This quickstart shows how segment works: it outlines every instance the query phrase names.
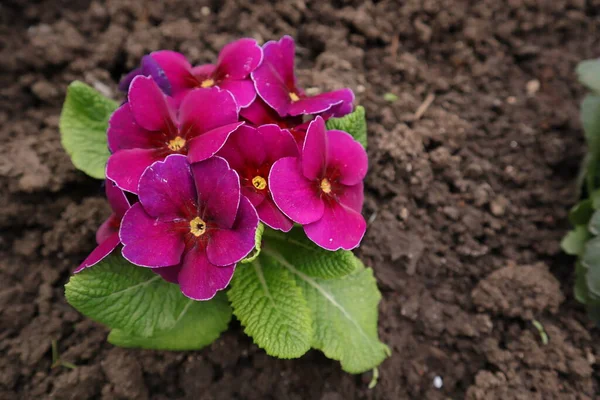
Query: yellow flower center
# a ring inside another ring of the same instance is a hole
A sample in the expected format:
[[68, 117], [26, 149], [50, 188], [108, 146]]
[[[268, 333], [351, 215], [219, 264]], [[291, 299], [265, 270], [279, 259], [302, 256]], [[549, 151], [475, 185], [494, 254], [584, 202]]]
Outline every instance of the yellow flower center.
[[168, 148], [173, 151], [178, 151], [182, 149], [186, 144], [186, 140], [179, 136], [176, 137], [168, 142]]
[[331, 185], [330, 181], [326, 178], [323, 178], [320, 183], [320, 187], [323, 192], [327, 194], [329, 194], [331, 191]]
[[207, 88], [211, 87], [215, 84], [214, 80], [209, 78], [203, 81], [202, 81], [200, 86], [203, 88]]
[[296, 101], [300, 100], [299, 96], [295, 93], [290, 91], [289, 96], [292, 102], [296, 102]]
[[198, 237], [202, 235], [206, 232], [206, 224], [200, 217], [196, 217], [190, 221], [190, 231], [194, 236]]
[[252, 183], [255, 188], [259, 190], [262, 190], [266, 188], [267, 184], [266, 180], [262, 177], [260, 176], [256, 176], [252, 179]]

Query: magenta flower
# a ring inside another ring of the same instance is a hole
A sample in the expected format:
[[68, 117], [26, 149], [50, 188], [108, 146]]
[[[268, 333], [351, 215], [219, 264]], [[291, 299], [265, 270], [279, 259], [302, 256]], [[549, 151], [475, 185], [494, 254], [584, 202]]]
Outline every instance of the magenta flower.
[[152, 77], [164, 93], [171, 96], [171, 86], [167, 78], [165, 73], [155, 60], [151, 56], [147, 55], [142, 58], [140, 67], [133, 70], [126, 75], [119, 83], [119, 90], [127, 93], [131, 83], [136, 76], [143, 76]]
[[172, 88], [174, 98], [179, 102], [191, 90], [195, 88], [202, 88], [217, 87], [230, 91], [236, 100], [238, 107], [242, 108], [248, 106], [257, 97], [252, 81], [248, 78], [251, 72], [255, 70], [262, 61], [263, 55], [262, 48], [252, 39], [245, 38], [230, 43], [223, 47], [218, 57], [217, 64], [207, 64], [193, 67], [181, 53], [166, 50], [154, 52], [150, 55], [160, 66], [164, 70]]
[[231, 167], [236, 170], [239, 176], [242, 194], [248, 198], [256, 209], [260, 220], [272, 228], [287, 232], [292, 228], [293, 222], [284, 215], [273, 202], [268, 184], [268, 177], [272, 166], [274, 162], [284, 157], [298, 157], [298, 151], [296, 143], [291, 134], [274, 124], [257, 127], [243, 126], [234, 132], [220, 151], [218, 155], [226, 159]]
[[120, 242], [119, 235], [119, 229], [121, 221], [126, 211], [130, 208], [130, 204], [122, 190], [116, 186], [114, 182], [107, 180], [105, 183], [106, 196], [113, 212], [109, 218], [101, 225], [96, 234], [96, 240], [98, 245], [74, 272], [77, 273], [86, 268], [93, 266], [102, 260], [116, 248]]
[[238, 114], [235, 102], [230, 92], [216, 88], [191, 90], [177, 110], [172, 105], [172, 99], [164, 95], [153, 79], [148, 77], [138, 76], [132, 81], [129, 91], [129, 101], [117, 109], [110, 118], [108, 132], [108, 147], [113, 154], [108, 159], [106, 174], [108, 178], [116, 182], [121, 189], [137, 194], [139, 178], [146, 168], [154, 162], [163, 159], [170, 154], [187, 154], [191, 162], [204, 160], [212, 156], [223, 146], [229, 135], [244, 122], [238, 122]]
[[249, 200], [241, 196], [239, 178], [224, 159], [216, 157], [191, 165], [184, 155], [170, 155], [163, 161], [155, 162], [145, 171], [140, 180], [139, 203], [134, 204], [124, 216], [120, 230], [120, 237], [124, 247], [122, 253], [125, 258], [136, 265], [152, 268], [166, 280], [179, 284], [184, 295], [196, 300], [208, 300], [227, 286], [234, 272], [235, 264], [247, 255], [253, 249], [255, 233], [259, 222], [256, 212]]
[[240, 117], [254, 127], [258, 127], [262, 125], [274, 124], [290, 132], [300, 147], [301, 148], [310, 121], [304, 122], [302, 116], [293, 116], [281, 117], [275, 110], [270, 107], [258, 96], [255, 101], [246, 108], [240, 110]]
[[324, 93], [314, 96], [308, 96], [302, 89], [297, 86], [296, 77], [294, 71], [295, 49], [294, 40], [289, 36], [284, 36], [278, 42], [270, 41], [263, 46], [264, 58], [263, 62], [251, 75], [258, 94], [268, 105], [277, 111], [280, 116], [294, 116], [306, 114], [318, 114], [330, 110], [332, 116], [340, 116], [346, 114], [352, 110], [352, 103], [354, 99], [354, 93], [349, 89], [343, 89]]
[[269, 178], [269, 186], [275, 203], [283, 213], [295, 222], [304, 225], [305, 232], [310, 239], [321, 247], [330, 250], [345, 249], [349, 250], [358, 246], [366, 230], [366, 223], [361, 214], [363, 199], [363, 182], [367, 169], [367, 155], [363, 147], [346, 132], [335, 130], [326, 131], [325, 122], [320, 116], [310, 123], [300, 158], [292, 157], [282, 158], [273, 164]]

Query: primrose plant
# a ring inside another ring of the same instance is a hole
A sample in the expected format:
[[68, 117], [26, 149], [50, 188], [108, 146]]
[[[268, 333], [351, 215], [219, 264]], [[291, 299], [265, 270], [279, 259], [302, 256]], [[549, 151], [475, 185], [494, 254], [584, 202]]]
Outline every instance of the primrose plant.
[[582, 168], [581, 180], [583, 196], [582, 200], [571, 209], [568, 217], [574, 228], [566, 235], [561, 244], [563, 249], [569, 254], [577, 256], [575, 269], [576, 275], [574, 291], [575, 297], [579, 302], [585, 305], [591, 319], [600, 327], [600, 59], [582, 61], [577, 67], [577, 71], [580, 82], [591, 91], [584, 99], [581, 106], [581, 121], [583, 126], [588, 149]]
[[175, 350], [197, 350], [217, 339], [234, 314], [257, 345], [274, 357], [298, 358], [312, 348], [320, 350], [328, 357], [340, 361], [344, 371], [359, 373], [375, 368], [389, 355], [389, 348], [379, 340], [377, 331], [378, 305], [381, 298], [372, 271], [350, 252], [360, 244], [367, 226], [361, 213], [364, 197], [363, 183], [367, 170], [365, 109], [353, 106], [354, 96], [349, 88], [310, 96], [298, 86], [294, 69], [295, 43], [287, 36], [260, 46], [252, 39], [241, 39], [224, 46], [214, 64], [193, 66], [182, 54], [167, 50], [157, 51], [143, 57], [140, 66], [125, 76], [119, 86], [126, 100], [120, 105], [80, 82], [70, 84], [60, 121], [62, 141], [75, 166], [94, 178], [105, 179], [106, 196], [114, 213], [97, 229], [97, 246], [76, 270], [66, 287], [66, 300], [80, 312], [112, 329], [107, 340], [117, 346]]

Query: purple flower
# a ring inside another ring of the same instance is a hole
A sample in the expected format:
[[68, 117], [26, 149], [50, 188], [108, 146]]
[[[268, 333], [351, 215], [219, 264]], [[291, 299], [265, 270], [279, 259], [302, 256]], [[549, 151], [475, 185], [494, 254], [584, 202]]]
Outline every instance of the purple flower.
[[165, 94], [171, 95], [171, 86], [167, 78], [165, 73], [155, 60], [151, 56], [147, 55], [142, 58], [140, 67], [133, 70], [126, 75], [119, 83], [119, 90], [127, 93], [131, 83], [136, 76], [145, 76], [153, 78], [154, 80]]
[[96, 239], [98, 246], [92, 252], [74, 272], [77, 273], [84, 269], [92, 266], [98, 263], [114, 250], [120, 242], [118, 231], [125, 212], [130, 208], [130, 204], [122, 190], [116, 186], [114, 182], [107, 180], [105, 183], [106, 196], [113, 212], [109, 218], [101, 225], [96, 234]]
[[354, 93], [349, 89], [343, 89], [324, 93], [314, 96], [308, 96], [301, 88], [297, 87], [296, 77], [294, 73], [295, 45], [292, 37], [284, 36], [278, 42], [270, 41], [263, 46], [264, 58], [263, 62], [251, 75], [258, 94], [267, 104], [278, 112], [280, 116], [290, 115], [295, 116], [305, 114], [318, 114], [329, 110], [332, 115], [336, 117], [349, 113], [352, 109], [352, 103], [354, 99]]
[[363, 147], [346, 132], [335, 130], [326, 131], [325, 122], [320, 116], [310, 123], [300, 158], [292, 157], [282, 158], [273, 164], [269, 178], [269, 186], [275, 203], [283, 213], [295, 222], [304, 225], [305, 232], [310, 239], [321, 247], [330, 250], [345, 249], [349, 250], [358, 246], [366, 230], [366, 223], [361, 214], [363, 199], [363, 182], [367, 169], [367, 155]]
[[219, 54], [217, 64], [207, 64], [193, 67], [182, 54], [172, 51], [161, 51], [153, 52], [151, 56], [165, 72], [171, 85], [174, 98], [179, 101], [193, 88], [206, 88], [215, 86], [231, 92], [240, 108], [247, 107], [257, 97], [252, 81], [248, 78], [251, 72], [255, 70], [262, 61], [263, 55], [261, 47], [252, 39], [244, 38], [225, 45]]
[[264, 223], [272, 228], [288, 232], [294, 224], [277, 208], [272, 199], [268, 184], [268, 177], [272, 166], [274, 162], [284, 157], [295, 157], [299, 155], [296, 143], [292, 135], [287, 131], [283, 130], [276, 125], [270, 124], [255, 128], [248, 126], [243, 126], [234, 132], [220, 151], [218, 155], [226, 159], [231, 167], [239, 174], [242, 194], [248, 198], [256, 209], [259, 217]]
[[238, 113], [234, 99], [229, 92], [218, 88], [198, 89], [190, 91], [177, 110], [172, 104], [172, 98], [165, 96], [152, 78], [139, 76], [132, 81], [129, 91], [129, 101], [117, 109], [110, 118], [108, 132], [108, 147], [113, 154], [109, 157], [106, 173], [107, 177], [116, 182], [119, 187], [127, 191], [137, 194], [139, 178], [146, 168], [154, 162], [163, 159], [170, 154], [187, 154], [191, 162], [204, 160], [214, 155], [223, 145], [231, 132], [244, 123], [238, 121]]
[[256, 212], [249, 200], [241, 196], [239, 178], [224, 159], [216, 157], [191, 165], [184, 155], [170, 155], [163, 161], [155, 162], [145, 171], [140, 180], [139, 203], [134, 204], [124, 216], [120, 230], [120, 237], [124, 247], [122, 253], [125, 258], [136, 265], [152, 268], [166, 280], [180, 285], [183, 294], [195, 300], [208, 300], [227, 286], [234, 272], [235, 264], [247, 255], [253, 249], [255, 233], [259, 222]]

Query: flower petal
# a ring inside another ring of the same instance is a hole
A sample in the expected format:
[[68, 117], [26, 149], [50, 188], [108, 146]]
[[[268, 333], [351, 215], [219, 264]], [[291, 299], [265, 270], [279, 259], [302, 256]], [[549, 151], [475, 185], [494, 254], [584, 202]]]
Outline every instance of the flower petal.
[[277, 207], [271, 198], [265, 198], [256, 208], [259, 217], [261, 221], [270, 227], [276, 229], [286, 232], [290, 231], [293, 226], [293, 222], [282, 213]]
[[240, 127], [230, 135], [228, 140], [219, 152], [219, 156], [225, 158], [231, 167], [237, 170], [241, 170], [245, 167], [258, 168], [265, 162], [266, 156], [266, 151], [263, 137], [257, 129], [246, 125]]
[[217, 65], [217, 75], [227, 77], [226, 79], [237, 80], [244, 79], [262, 63], [263, 53], [262, 49], [254, 39], [244, 38], [225, 45], [219, 54]]
[[164, 222], [188, 217], [197, 212], [196, 201], [196, 191], [189, 163], [186, 156], [177, 154], [166, 156], [165, 160], [156, 162], [147, 168], [140, 179], [139, 188], [139, 198], [147, 214]]
[[165, 74], [170, 84], [173, 96], [183, 90], [189, 89], [193, 87], [194, 78], [191, 72], [192, 67], [183, 54], [174, 51], [166, 50], [154, 52], [150, 55], [158, 64]]
[[364, 201], [364, 185], [362, 181], [357, 184], [352, 186], [344, 186], [343, 190], [339, 193], [337, 198], [340, 203], [360, 213], [361, 213]]
[[120, 220], [131, 205], [124, 192], [112, 181], [106, 179], [105, 186], [105, 192], [110, 206], [114, 213], [116, 218], [120, 221]]
[[196, 188], [199, 208], [203, 213], [200, 217], [207, 222], [211, 221], [215, 223], [222, 229], [230, 229], [234, 224], [240, 202], [240, 185], [239, 178], [236, 172], [230, 168], [226, 161], [220, 157], [214, 157], [207, 160], [193, 164], [191, 166]]
[[171, 95], [171, 86], [169, 81], [164, 70], [160, 66], [155, 59], [154, 59], [149, 55], [145, 55], [147, 56], [142, 57], [141, 66], [141, 74], [145, 76], [149, 76], [153, 78], [163, 92], [167, 95]]
[[198, 82], [199, 83], [213, 75], [216, 69], [216, 65], [212, 64], [204, 64], [198, 66], [192, 67], [191, 72]]
[[208, 300], [214, 297], [217, 291], [221, 290], [227, 287], [234, 273], [235, 268], [235, 264], [221, 267], [211, 264], [204, 251], [201, 247], [196, 246], [185, 254], [181, 269], [178, 275], [178, 279], [181, 290], [184, 295], [195, 300]]
[[129, 104], [135, 120], [142, 128], [152, 131], [158, 131], [163, 129], [174, 123], [175, 119], [164, 94], [154, 80], [150, 77], [138, 76], [133, 79], [128, 93]]
[[343, 131], [335, 130], [327, 131], [328, 141], [327, 158], [328, 168], [332, 168], [336, 170], [340, 173], [340, 182], [345, 185], [351, 186], [361, 182], [365, 177], [368, 167], [368, 158], [364, 147], [349, 134]]
[[123, 245], [122, 256], [132, 263], [140, 266], [149, 267], [163, 267], [179, 264], [185, 245], [182, 234], [173, 229], [173, 224], [168, 222], [161, 222], [154, 218], [148, 215], [140, 203], [136, 203], [127, 211], [122, 221], [119, 235]]
[[119, 245], [120, 241], [118, 232], [114, 232], [114, 233], [96, 247], [83, 262], [82, 264], [75, 269], [74, 273], [77, 273], [96, 264], [102, 260], [107, 256]]
[[285, 36], [277, 42], [271, 41], [265, 44], [263, 48], [264, 56], [263, 62], [251, 75], [253, 81], [254, 81], [257, 93], [268, 105], [277, 111], [280, 116], [285, 116], [292, 101], [290, 97], [290, 92], [295, 91], [296, 85], [296, 79], [294, 73], [294, 65], [295, 47], [293, 39], [289, 36]]
[[232, 132], [233, 132], [244, 124], [244, 122], [237, 122], [213, 129], [191, 139], [189, 143], [188, 157], [191, 163], [193, 163], [205, 160], [216, 154], [223, 146]]
[[180, 263], [179, 265], [166, 267], [153, 268], [152, 271], [158, 274], [166, 281], [172, 283], [177, 284], [179, 283], [178, 276], [181, 270], [182, 266]]
[[228, 91], [232, 94], [235, 99], [238, 108], [242, 108], [247, 107], [256, 99], [256, 91], [253, 84], [252, 80], [246, 79], [248, 80], [225, 80], [218, 83], [219, 87]]
[[308, 238], [318, 245], [328, 250], [334, 251], [340, 249], [350, 250], [358, 246], [366, 230], [366, 222], [360, 213], [350, 208], [336, 202], [326, 204], [322, 218], [315, 222], [304, 226], [304, 230]]
[[255, 235], [259, 220], [256, 211], [247, 198], [241, 196], [239, 208], [234, 224], [231, 229], [222, 229], [211, 232], [206, 251], [207, 256], [211, 263], [216, 265], [223, 266], [235, 263], [239, 261], [250, 253], [255, 245]]
[[283, 130], [278, 126], [274, 124], [259, 126], [258, 131], [262, 137], [262, 141], [265, 150], [267, 163], [273, 163], [283, 157], [298, 157], [299, 155], [298, 148], [295, 140], [289, 131]]
[[339, 93], [340, 98], [343, 98], [343, 102], [337, 105], [333, 106], [327, 111], [328, 117], [333, 117], [338, 118], [346, 115], [352, 112], [354, 108], [353, 103], [355, 98], [354, 94], [352, 90], [348, 88], [339, 90], [340, 94]]
[[304, 176], [309, 179], [319, 179], [323, 178], [327, 165], [327, 158], [328, 136], [326, 132], [325, 121], [320, 117], [318, 117], [310, 123], [304, 142], [302, 153], [302, 168]]
[[115, 233], [118, 233], [120, 224], [121, 218], [117, 218], [114, 213], [109, 216], [107, 220], [102, 223], [96, 232], [96, 242], [98, 245], [106, 240]]
[[313, 96], [303, 97], [296, 101], [291, 103], [288, 109], [289, 115], [293, 116], [307, 114], [316, 114], [324, 112], [335, 106], [342, 104], [348, 99], [348, 93], [349, 89], [338, 90], [324, 93]]
[[238, 122], [238, 114], [236, 102], [232, 94], [226, 90], [222, 90], [216, 87], [204, 89], [201, 88], [192, 90], [182, 101], [179, 112], [182, 132], [189, 132], [187, 137], [189, 138], [197, 136], [203, 133], [222, 126]]
[[288, 217], [294, 221], [301, 224], [305, 224], [313, 222], [321, 218], [323, 214], [324, 204], [318, 192], [317, 183], [309, 180], [302, 174], [300, 164], [297, 158], [293, 157], [279, 159], [272, 167], [269, 177], [269, 187], [274, 201], [278, 208]]
[[151, 140], [154, 133], [143, 128], [137, 124], [131, 111], [129, 103], [125, 103], [118, 108], [111, 116], [108, 123], [107, 136], [109, 150], [114, 153], [119, 150], [124, 149], [140, 148], [147, 149], [153, 147]]
[[118, 89], [123, 92], [128, 92], [128, 90], [133, 79], [137, 76], [141, 74], [142, 74], [142, 72], [141, 68], [135, 68], [124, 76], [120, 81], [118, 85]]
[[137, 194], [139, 180], [145, 169], [160, 158], [155, 149], [127, 149], [118, 151], [109, 157], [107, 164], [106, 173], [107, 178], [115, 182], [121, 189]]

